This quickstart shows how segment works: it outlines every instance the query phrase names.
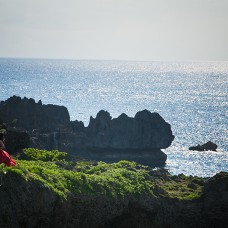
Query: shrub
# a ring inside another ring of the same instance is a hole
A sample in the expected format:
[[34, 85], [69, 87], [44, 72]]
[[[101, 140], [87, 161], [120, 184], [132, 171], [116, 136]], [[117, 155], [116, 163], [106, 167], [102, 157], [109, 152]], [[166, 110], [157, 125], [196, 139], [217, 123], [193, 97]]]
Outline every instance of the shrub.
[[57, 150], [48, 151], [46, 150], [41, 150], [33, 148], [26, 148], [28, 149], [24, 149], [24, 153], [27, 157], [29, 160], [33, 160], [50, 161], [58, 161], [65, 160], [67, 158], [68, 154], [64, 152], [60, 152]]
[[109, 164], [104, 162], [99, 162], [95, 163], [87, 160], [76, 161], [70, 160], [67, 153], [56, 151], [58, 150], [49, 151], [30, 148], [23, 151], [29, 160], [15, 159], [18, 164], [14, 167], [7, 168], [10, 172], [20, 176], [27, 181], [35, 181], [52, 189], [55, 193], [61, 197], [66, 198], [68, 193], [91, 195], [103, 195], [116, 198], [117, 197], [123, 198], [129, 195], [136, 197], [141, 197], [147, 195], [151, 196], [155, 194], [159, 196], [189, 200], [195, 199], [199, 197], [202, 191], [202, 181], [199, 181], [199, 178], [188, 177], [182, 175], [174, 177], [170, 176], [168, 173], [152, 171], [149, 167], [137, 164], [138, 163], [127, 161], [121, 161]]

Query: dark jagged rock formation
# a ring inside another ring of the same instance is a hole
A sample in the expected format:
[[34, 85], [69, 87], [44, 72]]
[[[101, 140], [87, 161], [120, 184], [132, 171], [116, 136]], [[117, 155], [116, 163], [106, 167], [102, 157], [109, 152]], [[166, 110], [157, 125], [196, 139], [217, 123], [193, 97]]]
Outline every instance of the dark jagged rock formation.
[[152, 113], [146, 110], [137, 113], [134, 118], [129, 117], [125, 114], [120, 115], [118, 118], [112, 119], [109, 113], [102, 110], [97, 115], [95, 119], [91, 117], [89, 125], [87, 129], [88, 135], [90, 140], [88, 146], [94, 148], [100, 148], [107, 149], [105, 148], [116, 149], [135, 149], [139, 150], [152, 149], [160, 149], [169, 147], [174, 138], [172, 134], [171, 128], [169, 124], [165, 122], [163, 118], [157, 113]]
[[144, 164], [157, 166], [164, 165], [167, 157], [160, 149], [169, 147], [174, 138], [172, 134], [171, 128], [158, 113], [152, 113], [147, 110], [142, 111], [137, 113], [134, 118], [129, 117], [125, 114], [120, 115], [119, 117], [113, 119], [107, 111], [101, 110], [97, 115], [95, 119], [91, 116], [90, 122], [86, 130], [88, 139], [85, 146], [91, 150], [90, 157], [97, 160], [111, 161], [126, 160], [133, 160]]
[[67, 127], [70, 122], [70, 119], [68, 111], [64, 106], [50, 105], [52, 104], [44, 105], [40, 100], [37, 104], [34, 99], [30, 98], [31, 99], [25, 98], [21, 99], [20, 97], [14, 96], [7, 100], [0, 103], [0, 116], [2, 120], [10, 126], [16, 127], [22, 130], [31, 131], [35, 129], [39, 129], [40, 131], [47, 132], [52, 132], [63, 127]]
[[189, 150], [206, 151], [210, 150], [212, 151], [216, 151], [217, 147], [218, 146], [214, 143], [210, 141], [208, 141], [208, 142], [202, 145], [192, 146], [194, 147], [189, 147]]
[[85, 127], [83, 123], [79, 121], [70, 121], [68, 110], [64, 106], [50, 105], [43, 105], [41, 101], [37, 103], [32, 99], [22, 98], [14, 96], [0, 103], [0, 120], [5, 123], [10, 128], [22, 131], [27, 131], [30, 136], [30, 147], [52, 150], [55, 149], [72, 153], [76, 152], [81, 155], [89, 158], [107, 161], [116, 161], [123, 159], [134, 160], [145, 164], [164, 165], [167, 157], [161, 150], [170, 146], [174, 138], [169, 124], [157, 113], [152, 113], [146, 110], [136, 113], [135, 118], [129, 117], [124, 113], [117, 118], [112, 118], [108, 112], [102, 110], [97, 114], [96, 118], [91, 117], [88, 127]]

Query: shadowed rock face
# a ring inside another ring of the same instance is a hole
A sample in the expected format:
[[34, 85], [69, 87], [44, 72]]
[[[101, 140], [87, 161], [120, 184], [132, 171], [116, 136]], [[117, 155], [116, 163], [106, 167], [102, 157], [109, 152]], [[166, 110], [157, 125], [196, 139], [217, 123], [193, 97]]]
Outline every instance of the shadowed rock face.
[[102, 110], [97, 115], [95, 119], [91, 117], [89, 125], [86, 130], [88, 135], [89, 140], [88, 147], [100, 148], [121, 149], [138, 149], [142, 150], [149, 149], [164, 149], [170, 146], [174, 138], [172, 134], [171, 128], [169, 124], [157, 113], [152, 113], [146, 110], [136, 113], [135, 118], [129, 117], [125, 114], [120, 115], [118, 118], [112, 119], [109, 113]]
[[[198, 227], [205, 228], [223, 228], [227, 227], [228, 221], [228, 173], [220, 173], [203, 183], [203, 194], [198, 199], [192, 200], [183, 200], [176, 198], [171, 198], [166, 195], [158, 188], [152, 196], [142, 195], [135, 197], [126, 195], [124, 200], [121, 198], [111, 198], [99, 194], [95, 195], [69, 194], [66, 200], [62, 200], [47, 186], [38, 181], [26, 181], [18, 175], [9, 172], [4, 178], [0, 193], [0, 227], [12, 228], [23, 227], [35, 228], [40, 227], [50, 228], [54, 227], [59, 228], [73, 227], [92, 228], [152, 228], [194, 228]], [[154, 179], [159, 173], [159, 171], [153, 171], [149, 176]], [[169, 178], [166, 174], [162, 174], [161, 178], [165, 179]], [[181, 181], [181, 177], [176, 177], [178, 181]]]
[[26, 132], [20, 132], [16, 131], [8, 130], [6, 134], [5, 133], [6, 142], [7, 142], [5, 146], [6, 146], [6, 150], [10, 153], [12, 152], [15, 153], [21, 153], [23, 148], [27, 148], [29, 146], [30, 140], [29, 134]]
[[[76, 153], [82, 156], [98, 160], [111, 161], [117, 161], [123, 159], [136, 161], [144, 164], [149, 163], [164, 165], [167, 157], [160, 149], [164, 149], [170, 146], [174, 138], [169, 124], [157, 113], [152, 113], [147, 110], [140, 111], [133, 117], [129, 117], [125, 114], [121, 114], [118, 118], [112, 118], [107, 111], [102, 110], [97, 114], [96, 118], [91, 117], [88, 127], [85, 127], [83, 123], [76, 120], [71, 122], [68, 111], [64, 106], [50, 105], [43, 105], [41, 101], [37, 103], [32, 99], [22, 98], [14, 96], [0, 103], [0, 121], [6, 123], [11, 130], [19, 131], [27, 131], [30, 137], [30, 141], [29, 146], [35, 148], [52, 150], [55, 149], [72, 153]], [[9, 137], [8, 142], [15, 140]]]
[[164, 152], [159, 149], [147, 150], [135, 150], [131, 149], [127, 150], [127, 149], [123, 150], [117, 149], [119, 150], [113, 149], [114, 150], [106, 149], [90, 149], [89, 152], [88, 157], [93, 160], [108, 162], [117, 162], [121, 160], [125, 160], [134, 161], [138, 162], [138, 163], [153, 167], [161, 167], [165, 165], [165, 162], [167, 158], [167, 156]]
[[3, 121], [9, 125], [15, 126], [23, 130], [31, 131], [34, 129], [39, 129], [46, 132], [50, 132], [56, 129], [67, 126], [70, 121], [70, 119], [68, 111], [65, 107], [61, 106], [53, 105], [49, 104], [44, 106], [40, 100], [37, 104], [34, 99], [30, 99], [26, 98], [21, 99], [20, 97], [14, 96], [7, 100], [0, 103], [0, 117]]

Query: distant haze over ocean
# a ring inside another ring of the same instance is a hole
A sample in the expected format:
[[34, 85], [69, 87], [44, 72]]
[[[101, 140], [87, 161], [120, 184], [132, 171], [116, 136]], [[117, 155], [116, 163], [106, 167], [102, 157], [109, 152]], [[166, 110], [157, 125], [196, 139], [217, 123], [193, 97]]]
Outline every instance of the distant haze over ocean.
[[[228, 62], [145, 62], [111, 61], [65, 60], [21, 59], [8, 59], [0, 58], [0, 71], [1, 87], [0, 100], [5, 100], [14, 95], [40, 100], [45, 104], [63, 105], [68, 108], [72, 120], [78, 119], [88, 125], [91, 114], [94, 118], [100, 109], [108, 110], [113, 118], [125, 113], [129, 116], [133, 116], [140, 110], [147, 109], [152, 112], [158, 112], [165, 120], [171, 124], [175, 139], [171, 147], [163, 151], [168, 154], [167, 167], [174, 174], [182, 173], [190, 175], [211, 176], [220, 171], [228, 171], [228, 78]], [[218, 152], [203, 152], [189, 151], [188, 146], [205, 143], [210, 140], [218, 144]]]

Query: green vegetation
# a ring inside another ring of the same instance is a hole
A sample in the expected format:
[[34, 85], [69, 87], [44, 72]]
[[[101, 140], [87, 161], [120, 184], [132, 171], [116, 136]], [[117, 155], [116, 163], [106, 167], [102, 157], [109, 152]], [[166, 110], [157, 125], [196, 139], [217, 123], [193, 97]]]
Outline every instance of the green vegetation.
[[194, 199], [199, 197], [201, 193], [202, 179], [194, 182], [194, 177], [172, 177], [167, 171], [157, 172], [146, 166], [140, 165], [134, 162], [126, 161], [121, 161], [117, 163], [94, 162], [86, 160], [81, 160], [71, 157], [66, 153], [60, 152], [56, 150], [50, 151], [29, 148], [24, 150], [25, 161], [21, 158], [16, 159], [17, 165], [18, 166], [7, 168], [9, 172], [13, 173], [20, 176], [27, 181], [36, 181], [52, 190], [61, 197], [67, 198], [68, 193], [90, 195], [105, 195], [109, 197], [119, 197], [123, 198], [129, 195], [136, 197], [144, 195], [157, 196], [162, 196], [171, 198], [190, 199]]
[[64, 152], [60, 152], [57, 150], [48, 151], [46, 150], [41, 150], [32, 148], [28, 148], [24, 150], [24, 154], [28, 157], [26, 158], [37, 161], [39, 160], [42, 161], [58, 161], [65, 160], [67, 158], [68, 154]]
[[165, 180], [157, 180], [157, 184], [169, 195], [167, 196], [171, 198], [188, 199], [196, 199], [200, 197], [201, 196], [203, 183], [204, 182], [203, 178], [184, 176], [186, 175], [180, 174], [182, 175], [172, 177], [168, 180], [164, 181]]

